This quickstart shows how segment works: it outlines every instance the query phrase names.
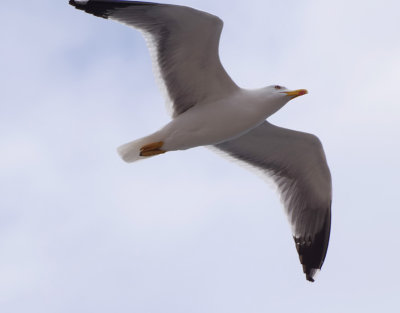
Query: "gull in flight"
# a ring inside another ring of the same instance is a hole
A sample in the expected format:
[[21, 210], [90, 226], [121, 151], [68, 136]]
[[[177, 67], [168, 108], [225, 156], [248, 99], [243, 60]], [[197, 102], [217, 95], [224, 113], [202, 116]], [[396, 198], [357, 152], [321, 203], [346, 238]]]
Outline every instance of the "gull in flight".
[[238, 87], [224, 69], [220, 61], [218, 52], [220, 36], [224, 22], [216, 16], [185, 6], [152, 3], [148, 2], [100, 0], [78, 1], [70, 0], [70, 4], [79, 9], [99, 17], [115, 20], [137, 29], [142, 32], [148, 44], [152, 57], [153, 64], [166, 96], [173, 120], [158, 131], [145, 137], [118, 147], [118, 152], [124, 161], [132, 162], [162, 154], [171, 151], [188, 149], [199, 146], [212, 146], [229, 156], [250, 165], [272, 179], [278, 187], [284, 207], [291, 225], [296, 248], [307, 280], [314, 281], [314, 276], [322, 267], [327, 251], [329, 241], [331, 220], [331, 200], [332, 196], [331, 177], [321, 142], [315, 135], [278, 127], [265, 120], [285, 105], [288, 101], [308, 93], [306, 89], [290, 90], [280, 85], [274, 85], [255, 90], [248, 90]]

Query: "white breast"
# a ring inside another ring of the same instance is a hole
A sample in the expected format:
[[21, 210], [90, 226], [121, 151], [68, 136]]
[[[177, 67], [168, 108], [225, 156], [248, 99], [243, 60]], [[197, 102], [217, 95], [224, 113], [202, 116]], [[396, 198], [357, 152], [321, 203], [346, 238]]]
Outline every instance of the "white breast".
[[195, 106], [177, 117], [159, 131], [163, 134], [164, 140], [163, 148], [168, 151], [177, 150], [183, 150], [199, 146], [216, 144], [243, 134], [262, 123], [270, 114], [271, 109], [263, 102], [258, 93], [245, 90], [241, 90], [230, 97], [211, 103], [207, 103]]

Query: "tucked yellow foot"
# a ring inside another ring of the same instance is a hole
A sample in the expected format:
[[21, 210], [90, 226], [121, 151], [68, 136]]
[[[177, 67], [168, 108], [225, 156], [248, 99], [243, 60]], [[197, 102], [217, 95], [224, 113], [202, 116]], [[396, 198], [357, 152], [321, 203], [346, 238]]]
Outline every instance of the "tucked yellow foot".
[[147, 151], [161, 148], [163, 144], [163, 142], [161, 141], [159, 142], [152, 143], [142, 146], [140, 149], [140, 151]]
[[163, 146], [163, 142], [161, 141], [159, 142], [151, 143], [144, 146], [140, 148], [140, 156], [152, 156], [165, 153], [166, 151], [159, 149]]
[[157, 155], [162, 154], [167, 152], [159, 149], [156, 150], [146, 151], [144, 151], [140, 152], [140, 156], [148, 157]]

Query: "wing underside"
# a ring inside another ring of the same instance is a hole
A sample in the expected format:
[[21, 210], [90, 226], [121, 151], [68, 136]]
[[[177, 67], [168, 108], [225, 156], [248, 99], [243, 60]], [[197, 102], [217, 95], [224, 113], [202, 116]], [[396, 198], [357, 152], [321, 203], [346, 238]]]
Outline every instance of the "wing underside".
[[162, 89], [167, 96], [167, 101], [172, 108], [172, 113], [174, 117], [184, 112], [195, 105], [220, 99], [239, 89], [226, 72], [220, 61], [218, 52], [220, 36], [224, 23], [216, 16], [184, 6], [162, 4], [134, 1], [110, 1], [92, 0], [85, 2], [79, 2], [71, 0], [70, 4], [81, 10], [99, 17], [112, 19], [136, 28], [144, 34], [151, 53], [154, 68]]
[[264, 123], [240, 137], [214, 146], [229, 155], [254, 167], [273, 179], [279, 189], [284, 207], [291, 225], [297, 251], [307, 279], [313, 282], [313, 277], [322, 266], [326, 255], [329, 241], [331, 218], [331, 177], [322, 146], [318, 138], [310, 134], [290, 130], [274, 126], [268, 122]]

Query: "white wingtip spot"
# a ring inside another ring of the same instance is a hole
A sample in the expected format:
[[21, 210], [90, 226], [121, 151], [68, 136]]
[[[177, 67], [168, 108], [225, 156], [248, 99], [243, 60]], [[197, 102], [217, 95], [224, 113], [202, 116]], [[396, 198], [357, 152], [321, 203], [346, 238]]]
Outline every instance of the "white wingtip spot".
[[314, 282], [316, 277], [320, 271], [320, 269], [317, 269], [313, 268], [311, 269], [309, 274], [306, 274], [306, 279], [311, 282]]

